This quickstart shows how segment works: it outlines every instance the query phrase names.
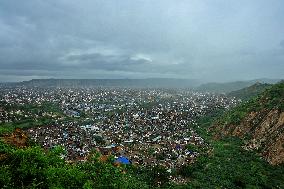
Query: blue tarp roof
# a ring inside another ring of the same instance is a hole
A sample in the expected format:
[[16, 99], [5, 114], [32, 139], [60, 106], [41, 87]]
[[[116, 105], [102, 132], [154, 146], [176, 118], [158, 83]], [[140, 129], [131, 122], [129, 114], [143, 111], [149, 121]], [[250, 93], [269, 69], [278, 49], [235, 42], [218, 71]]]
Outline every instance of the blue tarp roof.
[[127, 164], [131, 164], [130, 160], [127, 158], [123, 156], [118, 157], [115, 161], [116, 163]]

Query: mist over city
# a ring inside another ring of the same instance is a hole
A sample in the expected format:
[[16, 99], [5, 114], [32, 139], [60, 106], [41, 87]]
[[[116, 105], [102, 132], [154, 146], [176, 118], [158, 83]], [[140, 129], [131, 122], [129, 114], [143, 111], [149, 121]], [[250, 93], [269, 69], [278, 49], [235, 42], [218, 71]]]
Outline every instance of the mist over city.
[[155, 189], [162, 188], [236, 188], [277, 189], [284, 188], [284, 21], [284, 0], [237, 0], [94, 0], [32, 0], [26, 1], [0, 0], [0, 188], [85, 188]]

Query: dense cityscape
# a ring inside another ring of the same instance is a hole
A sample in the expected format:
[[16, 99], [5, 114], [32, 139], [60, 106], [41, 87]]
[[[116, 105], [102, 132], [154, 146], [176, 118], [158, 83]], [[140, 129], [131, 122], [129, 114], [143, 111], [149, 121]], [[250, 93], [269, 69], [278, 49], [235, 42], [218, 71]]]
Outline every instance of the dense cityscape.
[[[199, 152], [194, 151], [194, 146], [200, 146], [206, 150], [207, 145], [204, 141], [189, 125], [196, 125], [195, 120], [199, 117], [220, 109], [227, 109], [234, 106], [239, 102], [237, 99], [218, 94], [194, 92], [190, 90], [180, 89], [176, 90], [172, 89], [139, 89], [111, 88], [80, 89], [62, 88], [51, 88], [47, 89], [39, 88], [6, 88], [1, 90], [1, 99], [2, 105], [8, 109], [1, 108], [0, 113], [1, 122], [13, 122], [28, 119], [37, 120], [43, 118], [52, 120], [46, 124], [24, 130], [34, 142], [39, 143], [43, 148], [48, 149], [58, 146], [62, 146], [67, 152], [61, 156], [69, 161], [84, 161], [90, 152], [95, 150], [104, 155], [112, 155], [116, 158], [125, 157], [133, 164], [144, 166], [163, 165], [170, 172], [172, 168], [176, 169], [182, 165], [193, 163]], [[45, 107], [40, 109], [32, 108], [32, 106], [37, 107]], [[9, 107], [15, 107], [9, 110]]]
[[172, 1], [168, 0], [106, 0], [48, 0], [32, 0], [26, 1], [0, 0], [0, 189], [157, 189], [161, 188], [170, 189], [284, 189], [284, 23], [284, 0], [265, 1], [201, 0]]
[[[246, 171], [249, 167], [256, 166], [259, 174], [265, 174], [269, 170], [275, 176], [265, 175], [265, 179], [272, 179], [273, 186], [281, 185], [282, 174], [278, 173], [284, 170], [281, 164], [283, 154], [281, 144], [283, 120], [283, 81], [276, 84], [266, 84], [258, 83], [231, 93], [200, 92], [200, 90], [183, 88], [149, 88], [103, 87], [44, 87], [7, 84], [0, 86], [0, 161], [2, 165], [4, 176], [13, 173], [15, 179], [18, 174], [27, 175], [20, 180], [26, 184], [37, 182], [30, 179], [35, 178], [41, 179], [52, 178], [49, 182], [45, 182], [49, 186], [58, 186], [53, 180], [63, 183], [71, 177], [80, 178], [77, 174], [67, 172], [79, 169], [80, 174], [84, 174], [89, 178], [94, 180], [91, 188], [98, 186], [102, 183], [104, 188], [109, 186], [126, 188], [125, 184], [131, 184], [131, 188], [137, 188], [133, 182], [124, 179], [134, 179], [137, 185], [144, 184], [144, 188], [152, 187], [188, 186], [202, 186], [209, 187], [212, 182], [227, 186], [232, 184], [227, 180], [238, 179], [239, 174], [248, 174], [247, 179], [238, 180], [243, 182], [269, 186], [265, 181], [255, 181], [256, 176], [249, 177], [255, 170]], [[8, 182], [0, 177], [2, 185], [21, 185], [15, 181]], [[73, 183], [77, 187], [87, 183], [85, 179]], [[231, 166], [241, 170], [233, 172], [233, 178], [231, 178]], [[55, 175], [44, 175], [55, 169]], [[64, 173], [60, 177], [57, 175], [63, 167]], [[29, 164], [35, 168], [25, 168]], [[241, 185], [237, 182], [235, 186]]]

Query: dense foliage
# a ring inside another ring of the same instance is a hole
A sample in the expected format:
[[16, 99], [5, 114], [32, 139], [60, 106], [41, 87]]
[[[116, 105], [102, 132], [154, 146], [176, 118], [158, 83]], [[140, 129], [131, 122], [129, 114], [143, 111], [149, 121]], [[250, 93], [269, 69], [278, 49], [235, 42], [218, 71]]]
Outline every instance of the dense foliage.
[[45, 151], [41, 148], [37, 146], [28, 147], [23, 149], [15, 148], [2, 142], [0, 144], [0, 174], [0, 187], [3, 188], [147, 188], [147, 185], [143, 182], [128, 174], [123, 173], [125, 167], [116, 167], [112, 165], [112, 161], [111, 157], [107, 162], [100, 162], [98, 154], [94, 153], [90, 156], [88, 161], [83, 163], [67, 163], [59, 157], [64, 152], [59, 146], [51, 151]]
[[192, 188], [284, 188], [284, 165], [274, 166], [270, 165], [254, 152], [244, 150], [242, 147], [243, 143], [240, 139], [233, 137], [229, 137], [216, 140], [211, 136], [211, 132], [208, 132], [208, 127], [214, 122], [218, 120], [215, 115], [213, 116], [202, 117], [199, 121], [198, 125], [203, 125], [203, 127], [196, 128], [207, 140], [210, 144], [211, 150], [208, 154], [202, 154], [193, 165], [183, 167], [182, 174], [191, 178], [191, 182], [188, 183], [187, 187]]

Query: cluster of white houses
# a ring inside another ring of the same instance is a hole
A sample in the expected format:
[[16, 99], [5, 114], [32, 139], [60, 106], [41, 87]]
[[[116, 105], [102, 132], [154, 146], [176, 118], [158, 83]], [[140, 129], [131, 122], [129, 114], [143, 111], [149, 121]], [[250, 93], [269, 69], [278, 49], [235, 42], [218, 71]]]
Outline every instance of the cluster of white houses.
[[[30, 137], [47, 149], [52, 148], [59, 145], [64, 147], [66, 151], [64, 158], [68, 160], [85, 160], [88, 155], [91, 151], [96, 150], [105, 155], [111, 154], [117, 157], [125, 156], [134, 164], [143, 166], [154, 165], [162, 165], [170, 169], [179, 167], [179, 166], [190, 163], [198, 156], [197, 148], [206, 148], [207, 144], [203, 140], [190, 126], [196, 125], [196, 119], [219, 108], [229, 108], [239, 103], [236, 99], [221, 95], [195, 92], [188, 90], [152, 89], [105, 89], [101, 88], [97, 89], [42, 89], [34, 88], [26, 89], [11, 88], [7, 89], [3, 89], [0, 95], [0, 118], [1, 122], [6, 122], [28, 118], [35, 119], [42, 116], [47, 116], [55, 122], [37, 127], [29, 128], [27, 131]], [[59, 110], [48, 109], [40, 111], [31, 111], [20, 108], [21, 105], [35, 105], [39, 107], [45, 103], [49, 103], [57, 106]], [[6, 109], [15, 105], [14, 109]]]

